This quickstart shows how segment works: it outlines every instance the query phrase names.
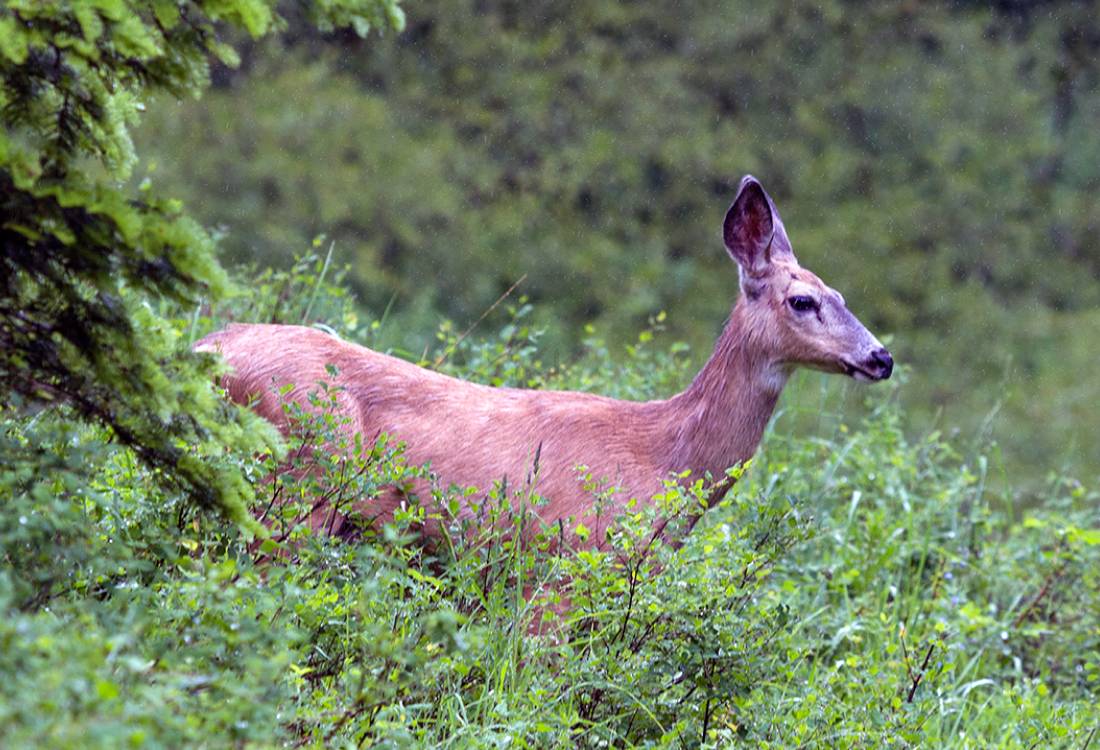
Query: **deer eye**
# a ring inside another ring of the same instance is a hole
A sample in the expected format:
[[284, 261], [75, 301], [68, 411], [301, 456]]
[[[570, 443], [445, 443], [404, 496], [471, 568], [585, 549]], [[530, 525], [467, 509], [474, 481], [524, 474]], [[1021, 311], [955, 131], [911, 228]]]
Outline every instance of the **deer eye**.
[[812, 297], [804, 295], [796, 295], [787, 299], [789, 305], [795, 312], [802, 313], [809, 312], [817, 309], [818, 306], [816, 300]]

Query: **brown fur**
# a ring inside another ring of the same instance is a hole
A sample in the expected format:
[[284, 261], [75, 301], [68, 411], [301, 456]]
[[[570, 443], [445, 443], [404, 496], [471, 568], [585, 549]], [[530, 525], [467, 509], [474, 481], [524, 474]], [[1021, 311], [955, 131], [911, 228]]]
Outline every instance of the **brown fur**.
[[[495, 388], [458, 380], [304, 327], [280, 325], [233, 325], [200, 341], [196, 348], [221, 352], [233, 370], [225, 382], [231, 399], [241, 404], [256, 398], [255, 410], [285, 428], [275, 388], [292, 383], [288, 397], [302, 400], [319, 380], [328, 379], [326, 364], [337, 367], [342, 408], [352, 421], [352, 429], [370, 438], [382, 431], [406, 443], [410, 462], [428, 463], [444, 483], [485, 489], [505, 477], [513, 488], [527, 480], [538, 452], [537, 492], [549, 501], [536, 510], [546, 523], [587, 518], [594, 499], [583, 487], [576, 466], [585, 464], [593, 477], [620, 488], [612, 503], [620, 507], [630, 498], [648, 502], [672, 473], [721, 477], [727, 468], [750, 459], [756, 449], [791, 369], [800, 364], [826, 370], [875, 376], [864, 364], [881, 346], [848, 311], [839, 295], [797, 264], [774, 206], [755, 180], [746, 178], [727, 218], [726, 245], [741, 266], [743, 291], [709, 360], [686, 390], [664, 401], [630, 402], [584, 393]], [[821, 302], [813, 321], [791, 309], [788, 300], [791, 293], [813, 295]], [[368, 516], [385, 515], [401, 497], [393, 493], [369, 502]]]

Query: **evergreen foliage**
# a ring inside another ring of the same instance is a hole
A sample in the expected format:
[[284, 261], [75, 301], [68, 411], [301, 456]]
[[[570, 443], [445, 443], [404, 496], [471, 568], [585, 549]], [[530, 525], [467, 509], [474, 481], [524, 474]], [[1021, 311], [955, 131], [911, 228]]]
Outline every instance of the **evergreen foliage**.
[[[90, 0], [62, 3], [13, 0], [0, 9], [0, 199], [2, 206], [0, 278], [0, 383], [9, 403], [22, 411], [63, 404], [80, 417], [105, 426], [168, 483], [187, 488], [198, 503], [220, 509], [245, 524], [250, 487], [235, 467], [220, 458], [226, 447], [248, 451], [273, 450], [277, 441], [270, 427], [246, 412], [226, 407], [211, 390], [212, 362], [188, 353], [189, 338], [166, 324], [158, 310], [165, 303], [197, 306], [201, 299], [220, 300], [234, 288], [215, 258], [213, 238], [170, 200], [164, 200], [145, 185], [137, 194], [123, 187], [136, 159], [129, 132], [148, 98], [162, 91], [176, 96], [197, 95], [208, 83], [208, 57], [235, 65], [237, 55], [221, 39], [225, 29], [236, 27], [257, 38], [281, 24], [272, 3], [262, 0], [223, 2], [139, 2], [135, 0]], [[392, 0], [339, 0], [314, 7], [322, 27], [348, 23], [363, 35], [374, 25], [400, 28], [404, 18]], [[37, 445], [5, 444], [4, 467], [28, 467], [32, 478], [49, 465]]]

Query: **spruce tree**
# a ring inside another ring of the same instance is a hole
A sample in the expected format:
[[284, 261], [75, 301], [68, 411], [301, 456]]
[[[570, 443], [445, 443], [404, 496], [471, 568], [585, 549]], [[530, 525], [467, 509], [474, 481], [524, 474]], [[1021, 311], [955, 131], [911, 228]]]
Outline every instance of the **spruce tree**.
[[[0, 396], [9, 408], [28, 412], [56, 408], [70, 409], [79, 418], [109, 427], [114, 439], [129, 447], [169, 485], [186, 490], [196, 502], [248, 525], [247, 504], [252, 492], [237, 463], [227, 460], [226, 448], [250, 452], [275, 450], [279, 440], [271, 427], [248, 412], [226, 404], [212, 389], [213, 359], [190, 353], [187, 340], [160, 314], [166, 302], [192, 306], [232, 294], [233, 284], [217, 260], [212, 236], [186, 214], [178, 202], [164, 198], [147, 185], [131, 191], [125, 183], [136, 160], [129, 132], [153, 95], [197, 96], [208, 84], [211, 60], [234, 66], [238, 61], [226, 35], [245, 32], [254, 38], [277, 31], [283, 24], [273, 0], [75, 0], [68, 2], [9, 0], [0, 11], [0, 245]], [[394, 0], [323, 0], [307, 10], [322, 31], [347, 26], [362, 36], [378, 28], [401, 29], [404, 16]], [[19, 460], [48, 464], [48, 457], [25, 445]], [[35, 465], [21, 467], [35, 475]]]

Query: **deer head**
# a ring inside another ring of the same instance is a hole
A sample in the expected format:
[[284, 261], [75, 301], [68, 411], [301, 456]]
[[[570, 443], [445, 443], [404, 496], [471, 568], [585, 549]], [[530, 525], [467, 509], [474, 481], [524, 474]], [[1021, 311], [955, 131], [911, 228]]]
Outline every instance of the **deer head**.
[[799, 365], [828, 372], [845, 374], [861, 381], [869, 382], [887, 379], [893, 370], [892, 356], [847, 308], [843, 296], [798, 263], [775, 205], [756, 179], [747, 175], [742, 179], [738, 193], [724, 220], [723, 236], [726, 249], [739, 266], [746, 320], [760, 350], [777, 366], [789, 369]]

